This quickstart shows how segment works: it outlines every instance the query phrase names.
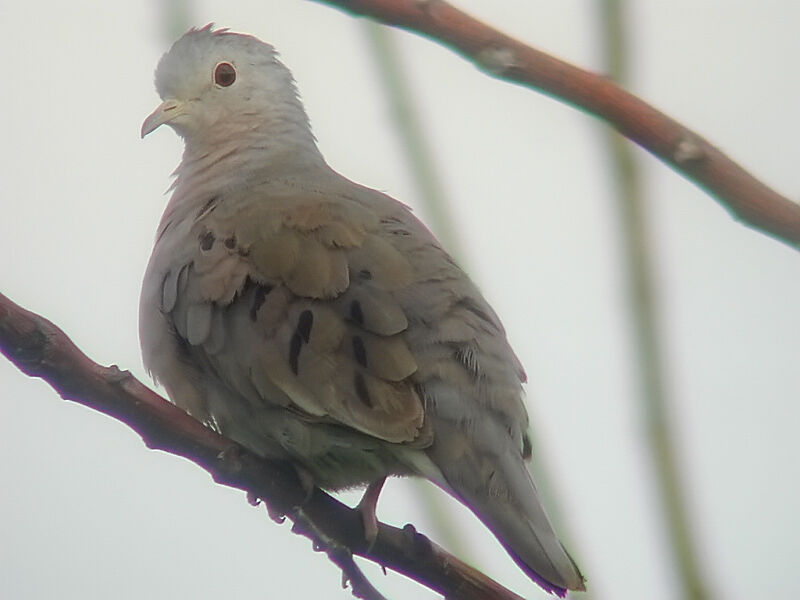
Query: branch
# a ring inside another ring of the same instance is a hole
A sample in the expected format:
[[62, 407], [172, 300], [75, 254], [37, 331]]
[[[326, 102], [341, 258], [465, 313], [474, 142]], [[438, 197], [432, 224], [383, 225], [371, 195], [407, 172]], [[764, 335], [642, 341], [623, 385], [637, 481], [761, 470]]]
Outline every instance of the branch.
[[609, 79], [572, 65], [522, 43], [484, 24], [441, 0], [316, 0], [342, 9], [355, 15], [364, 16], [426, 36], [453, 50], [492, 76], [544, 92], [605, 120], [626, 137], [640, 145], [710, 194], [738, 220], [800, 250], [800, 206], [766, 186], [702, 137], [618, 86]]
[[365, 538], [360, 514], [316, 487], [309, 497], [293, 469], [284, 464], [269, 461], [250, 452], [235, 442], [211, 430], [142, 384], [129, 373], [114, 366], [104, 367], [92, 361], [52, 322], [20, 307], [0, 293], [0, 351], [28, 376], [44, 378], [64, 399], [75, 401], [122, 421], [139, 434], [147, 446], [185, 457], [207, 470], [217, 483], [247, 491], [250, 499], [264, 499], [272, 516], [285, 515], [296, 523], [292, 530], [311, 539], [315, 549], [325, 550], [332, 561], [342, 569], [344, 581], [351, 583], [354, 595], [369, 600], [381, 600], [381, 596], [364, 577], [351, 556], [356, 554], [407, 576], [450, 599], [471, 600], [523, 600], [515, 594], [450, 554], [408, 525], [401, 529], [378, 522], [378, 535], [372, 547]]

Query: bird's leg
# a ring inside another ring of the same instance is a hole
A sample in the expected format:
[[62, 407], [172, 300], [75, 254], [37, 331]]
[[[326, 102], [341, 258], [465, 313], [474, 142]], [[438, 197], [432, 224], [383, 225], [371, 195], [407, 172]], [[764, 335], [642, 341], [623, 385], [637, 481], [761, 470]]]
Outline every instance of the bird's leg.
[[305, 494], [299, 506], [303, 506], [310, 500], [316, 486], [314, 478], [310, 471], [298, 464], [294, 464], [293, 466], [299, 480], [301, 487]]
[[368, 541], [368, 550], [372, 548], [376, 540], [378, 532], [378, 525], [376, 513], [377, 502], [386, 478], [386, 476], [369, 484], [355, 510], [359, 511], [361, 515], [364, 528], [365, 539]]

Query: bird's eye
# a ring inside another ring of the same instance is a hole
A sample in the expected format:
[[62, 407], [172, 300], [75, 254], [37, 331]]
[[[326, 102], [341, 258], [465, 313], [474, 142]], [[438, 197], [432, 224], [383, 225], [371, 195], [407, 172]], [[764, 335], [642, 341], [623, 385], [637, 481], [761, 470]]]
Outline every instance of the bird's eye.
[[234, 83], [236, 79], [236, 71], [233, 65], [228, 62], [221, 62], [216, 65], [214, 72], [214, 80], [215, 84], [221, 87], [228, 87]]

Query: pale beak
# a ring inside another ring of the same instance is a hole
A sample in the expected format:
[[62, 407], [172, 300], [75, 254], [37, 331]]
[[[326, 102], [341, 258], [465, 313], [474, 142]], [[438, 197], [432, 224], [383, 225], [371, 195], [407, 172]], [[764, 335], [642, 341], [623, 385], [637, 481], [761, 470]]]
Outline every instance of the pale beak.
[[141, 137], [143, 138], [150, 133], [162, 125], [171, 121], [184, 113], [184, 103], [173, 99], [166, 99], [146, 118], [142, 125], [141, 132]]

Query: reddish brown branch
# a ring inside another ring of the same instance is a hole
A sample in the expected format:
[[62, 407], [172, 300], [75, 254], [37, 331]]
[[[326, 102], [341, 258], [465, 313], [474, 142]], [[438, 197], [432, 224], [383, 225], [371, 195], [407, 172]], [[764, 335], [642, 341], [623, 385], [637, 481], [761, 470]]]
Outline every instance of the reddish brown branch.
[[480, 22], [441, 0], [317, 0], [343, 9], [353, 14], [365, 16], [424, 35], [452, 49], [492, 76], [539, 90], [567, 102], [608, 122], [625, 136], [643, 147], [715, 197], [733, 216], [746, 224], [800, 250], [800, 206], [766, 186], [702, 137], [621, 88], [605, 77], [586, 71], [526, 45]]
[[310, 538], [318, 548], [325, 549], [333, 561], [343, 569], [346, 577], [353, 579], [354, 591], [366, 598], [381, 598], [363, 577], [348, 554], [357, 554], [405, 575], [449, 598], [469, 600], [523, 600], [518, 596], [448, 553], [408, 525], [403, 530], [380, 522], [377, 539], [371, 549], [365, 539], [360, 515], [318, 488], [309, 499], [294, 471], [285, 465], [268, 461], [253, 454], [231, 440], [212, 431], [117, 367], [104, 367], [92, 361], [53, 323], [20, 307], [0, 293], [0, 350], [27, 375], [44, 379], [65, 399], [75, 401], [111, 416], [127, 424], [141, 436], [147, 446], [186, 457], [208, 471], [217, 483], [248, 491], [249, 495], [266, 501], [272, 514], [285, 515], [296, 522], [293, 530]]

